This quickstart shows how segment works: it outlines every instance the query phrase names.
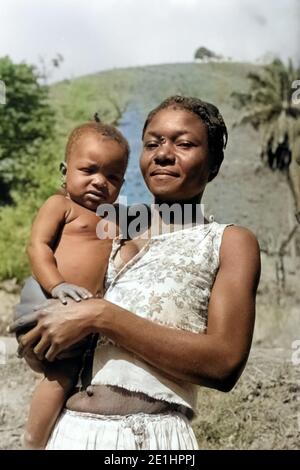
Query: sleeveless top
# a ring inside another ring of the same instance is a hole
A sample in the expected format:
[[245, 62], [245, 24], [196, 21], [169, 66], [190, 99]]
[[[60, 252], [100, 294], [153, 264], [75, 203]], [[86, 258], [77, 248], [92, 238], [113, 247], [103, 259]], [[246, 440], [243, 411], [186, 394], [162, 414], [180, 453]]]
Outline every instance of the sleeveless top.
[[[121, 245], [120, 237], [114, 240], [107, 273], [105, 299], [140, 316], [161, 324], [205, 335], [208, 318], [208, 305], [211, 291], [219, 266], [219, 251], [224, 230], [229, 224], [219, 224], [214, 221], [207, 224], [198, 225], [173, 232], [152, 236], [139, 252], [117, 272], [113, 262], [115, 256]], [[107, 385], [120, 387], [133, 392], [140, 392], [158, 400], [162, 400], [184, 407], [195, 413], [196, 407], [198, 386], [169, 376], [155, 367], [146, 363], [137, 356], [104, 337], [100, 337], [94, 356], [92, 385]]]

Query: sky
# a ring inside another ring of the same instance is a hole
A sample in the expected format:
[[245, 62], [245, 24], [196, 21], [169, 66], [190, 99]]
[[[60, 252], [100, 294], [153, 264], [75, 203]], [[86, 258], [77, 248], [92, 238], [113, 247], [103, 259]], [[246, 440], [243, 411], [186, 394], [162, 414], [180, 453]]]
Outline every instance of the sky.
[[215, 52], [239, 61], [254, 61], [265, 55], [278, 55], [283, 59], [290, 57], [300, 63], [300, 0], [85, 0], [0, 0], [0, 56], [8, 55], [16, 62], [26, 61], [38, 65], [41, 69], [45, 64], [50, 74], [51, 59], [59, 53], [65, 58], [57, 70], [53, 69], [48, 81], [55, 81], [113, 68], [153, 64], [183, 62], [192, 62], [196, 48], [204, 46]]

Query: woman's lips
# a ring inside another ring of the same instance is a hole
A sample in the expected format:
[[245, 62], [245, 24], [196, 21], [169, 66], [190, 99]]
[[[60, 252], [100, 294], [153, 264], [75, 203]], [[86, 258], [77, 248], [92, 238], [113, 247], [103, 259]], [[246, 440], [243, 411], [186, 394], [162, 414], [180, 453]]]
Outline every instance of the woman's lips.
[[160, 170], [155, 170], [150, 173], [150, 177], [156, 177], [164, 179], [167, 178], [174, 178], [179, 177], [179, 174], [175, 172], [167, 170], [162, 170], [162, 169]]

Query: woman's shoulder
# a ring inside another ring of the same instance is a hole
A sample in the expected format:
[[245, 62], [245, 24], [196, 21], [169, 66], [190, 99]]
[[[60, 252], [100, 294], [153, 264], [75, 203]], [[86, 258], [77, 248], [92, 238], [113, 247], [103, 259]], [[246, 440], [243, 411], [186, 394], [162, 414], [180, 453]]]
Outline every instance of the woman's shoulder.
[[233, 243], [254, 244], [258, 244], [257, 238], [253, 232], [249, 229], [245, 227], [233, 224], [219, 224], [220, 226], [224, 226], [224, 233], [223, 238], [225, 243]]
[[220, 249], [220, 256], [232, 258], [232, 256], [236, 257], [237, 255], [245, 258], [251, 258], [252, 260], [259, 259], [260, 255], [260, 249], [258, 241], [256, 235], [249, 229], [245, 227], [237, 225], [227, 225], [224, 230], [222, 241]]

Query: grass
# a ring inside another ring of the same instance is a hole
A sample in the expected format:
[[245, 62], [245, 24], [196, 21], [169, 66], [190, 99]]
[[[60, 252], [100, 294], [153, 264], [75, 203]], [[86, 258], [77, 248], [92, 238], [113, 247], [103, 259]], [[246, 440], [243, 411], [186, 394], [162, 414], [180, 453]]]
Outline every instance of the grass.
[[287, 361], [281, 349], [255, 349], [243, 374], [235, 388], [231, 392], [226, 394], [204, 388], [200, 389], [198, 404], [199, 416], [194, 422], [193, 427], [201, 449], [252, 450], [257, 449], [297, 449], [299, 445], [299, 437], [300, 431], [297, 424], [298, 412], [299, 384], [300, 372]]

